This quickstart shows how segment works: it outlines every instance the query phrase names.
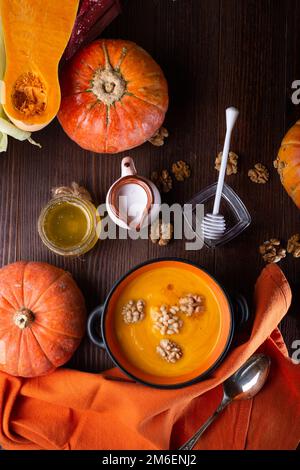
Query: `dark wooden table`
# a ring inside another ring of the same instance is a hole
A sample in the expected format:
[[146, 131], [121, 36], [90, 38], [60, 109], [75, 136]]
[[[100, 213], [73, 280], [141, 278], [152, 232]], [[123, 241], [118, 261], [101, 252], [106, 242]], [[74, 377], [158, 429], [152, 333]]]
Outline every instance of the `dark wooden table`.
[[[224, 109], [233, 103], [241, 112], [232, 147], [240, 157], [239, 174], [228, 178], [228, 183], [235, 189], [247, 206], [253, 219], [252, 225], [242, 236], [222, 248], [212, 251], [205, 248], [198, 252], [184, 251], [184, 241], [175, 241], [166, 248], [155, 247], [150, 241], [103, 241], [83, 259], [67, 260], [51, 253], [42, 245], [37, 232], [37, 219], [42, 206], [49, 200], [51, 187], [77, 181], [90, 188], [96, 202], [103, 202], [109, 186], [119, 176], [122, 154], [114, 156], [93, 154], [82, 150], [69, 140], [56, 121], [34, 137], [44, 145], [42, 150], [10, 140], [9, 151], [0, 157], [0, 227], [1, 266], [22, 259], [47, 261], [71, 271], [84, 293], [90, 310], [102, 301], [114, 281], [131, 267], [147, 259], [165, 256], [185, 257], [205, 267], [230, 289], [239, 291], [251, 298], [255, 281], [263, 266], [257, 251], [259, 243], [273, 236], [287, 240], [290, 235], [300, 231], [299, 212], [281, 187], [278, 176], [271, 166], [285, 131], [300, 115], [300, 108], [293, 105], [290, 99], [292, 81], [300, 78], [300, 1], [293, 0], [128, 0], [123, 13], [105, 32], [106, 37], [125, 38], [135, 41], [151, 53], [165, 71], [170, 87], [170, 108], [165, 123], [171, 135], [164, 147], [156, 148], [147, 144], [130, 152], [140, 173], [146, 176], [156, 169], [169, 168], [172, 162], [181, 159], [188, 161], [192, 169], [192, 176], [188, 183], [178, 183], [166, 200], [181, 203], [189, 200], [196, 192], [215, 181], [217, 174], [214, 168], [215, 156], [222, 146], [224, 135]], [[100, 371], [112, 365], [105, 354], [85, 340], [71, 361], [71, 366], [82, 370]], [[300, 339], [300, 316], [296, 305], [282, 323], [281, 327], [289, 349], [294, 339]], [[270, 182], [265, 185], [256, 185], [250, 182], [247, 176], [248, 169], [256, 162], [262, 162], [269, 167], [271, 174]], [[280, 264], [296, 294], [300, 273], [300, 261], [289, 257]]]

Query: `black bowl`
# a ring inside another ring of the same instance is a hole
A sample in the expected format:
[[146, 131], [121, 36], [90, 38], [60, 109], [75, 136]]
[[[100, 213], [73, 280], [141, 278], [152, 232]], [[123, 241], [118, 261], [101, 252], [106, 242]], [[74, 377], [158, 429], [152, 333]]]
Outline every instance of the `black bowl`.
[[[247, 321], [249, 317], [249, 310], [248, 305], [244, 297], [241, 294], [229, 295], [223, 287], [204, 269], [196, 264], [184, 259], [178, 258], [161, 258], [147, 261], [138, 265], [129, 271], [124, 275], [114, 284], [103, 305], [96, 307], [89, 316], [87, 326], [88, 335], [91, 341], [97, 346], [106, 350], [111, 359], [117, 367], [121, 369], [124, 373], [135, 381], [151, 387], [163, 389], [173, 389], [185, 387], [204, 380], [208, 378], [213, 371], [220, 365], [226, 356], [232, 343], [233, 338], [244, 325]], [[212, 366], [204, 372], [191, 380], [183, 382], [171, 384], [158, 384], [145, 381], [127, 370], [114, 355], [110, 346], [106, 333], [105, 320], [109, 303], [118, 286], [130, 275], [142, 267], [160, 262], [167, 262], [174, 261], [188, 264], [197, 268], [209, 275], [212, 280], [219, 286], [227, 300], [230, 309], [231, 319], [231, 326], [226, 345], [222, 352]]]

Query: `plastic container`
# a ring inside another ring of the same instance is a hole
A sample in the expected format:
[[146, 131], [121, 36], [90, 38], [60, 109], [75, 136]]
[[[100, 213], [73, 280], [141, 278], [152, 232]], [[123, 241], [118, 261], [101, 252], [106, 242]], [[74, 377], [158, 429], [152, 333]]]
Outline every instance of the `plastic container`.
[[216, 191], [217, 183], [215, 183], [196, 194], [187, 204], [192, 204], [192, 225], [186, 217], [186, 221], [191, 229], [195, 232], [197, 237], [204, 241], [205, 245], [210, 248], [221, 246], [235, 238], [239, 235], [250, 225], [251, 221], [250, 214], [241, 200], [234, 190], [224, 183], [220, 208], [220, 212], [225, 218], [227, 228], [223, 236], [217, 240], [203, 239], [202, 230], [199, 234], [199, 227], [196, 231], [196, 205], [200, 204], [204, 204], [204, 216], [212, 211]]

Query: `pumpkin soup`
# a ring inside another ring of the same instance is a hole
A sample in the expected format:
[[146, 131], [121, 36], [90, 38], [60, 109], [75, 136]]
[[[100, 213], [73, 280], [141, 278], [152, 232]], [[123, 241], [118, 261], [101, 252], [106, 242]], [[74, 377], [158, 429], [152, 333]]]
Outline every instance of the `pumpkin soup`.
[[[170, 378], [204, 373], [214, 362], [214, 358], [219, 356], [218, 342], [224, 333], [224, 321], [221, 304], [224, 306], [224, 294], [217, 284], [203, 271], [187, 264], [174, 262], [160, 262], [155, 265], [149, 265], [131, 274], [125, 285], [120, 286], [113, 307], [113, 333], [120, 350], [119, 356], [126, 360], [132, 369], [152, 376]], [[124, 306], [133, 305], [142, 298], [143, 304], [143, 316], [140, 321], [132, 322], [124, 321]], [[171, 313], [180, 327], [171, 329], [162, 329], [157, 323], [162, 311]], [[171, 345], [176, 353], [176, 361], [164, 360], [161, 345]], [[223, 299], [223, 305], [220, 301], [220, 295]]]

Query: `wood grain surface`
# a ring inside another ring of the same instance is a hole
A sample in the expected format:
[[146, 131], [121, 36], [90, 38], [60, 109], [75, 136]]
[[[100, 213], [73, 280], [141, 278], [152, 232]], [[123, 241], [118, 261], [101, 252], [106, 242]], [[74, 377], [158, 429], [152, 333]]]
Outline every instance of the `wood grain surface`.
[[[240, 156], [239, 174], [226, 180], [243, 200], [252, 216], [252, 224], [242, 236], [214, 252], [205, 248], [197, 252], [185, 251], [184, 241], [175, 241], [165, 248], [155, 246], [149, 241], [115, 240], [99, 242], [96, 248], [82, 259], [67, 260], [51, 253], [42, 244], [37, 233], [37, 221], [41, 208], [49, 200], [51, 187], [76, 181], [82, 183], [92, 192], [95, 202], [103, 203], [108, 188], [120, 174], [120, 162], [124, 154], [111, 156], [94, 154], [81, 149], [68, 139], [56, 121], [34, 136], [43, 145], [42, 150], [10, 140], [8, 152], [0, 157], [0, 233], [1, 265], [24, 259], [47, 261], [70, 271], [84, 292], [89, 311], [103, 301], [113, 283], [130, 268], [147, 259], [168, 256], [184, 257], [200, 264], [217, 277], [228, 289], [243, 293], [251, 301], [255, 281], [264, 265], [258, 253], [258, 245], [269, 237], [279, 237], [286, 241], [290, 235], [300, 231], [299, 212], [282, 188], [272, 164], [285, 131], [300, 115], [300, 108], [291, 103], [291, 83], [300, 77], [300, 58], [299, 54], [300, 32], [300, 2], [296, 0], [127, 0], [123, 12], [105, 32], [104, 37], [131, 39], [151, 53], [164, 70], [170, 86], [170, 107], [166, 121], [170, 136], [164, 147], [156, 148], [147, 144], [130, 152], [141, 175], [150, 176], [151, 171], [170, 167], [172, 162], [182, 159], [190, 163], [193, 175], [188, 182], [176, 184], [166, 201], [184, 203], [204, 187], [214, 182], [217, 176], [214, 166], [215, 156], [222, 146], [225, 129], [224, 110], [229, 104], [238, 107], [241, 113], [231, 148]], [[294, 339], [300, 339], [300, 319], [297, 299], [300, 277], [300, 261], [289, 257], [280, 264], [293, 288], [295, 302], [280, 327], [290, 349]], [[106, 354], [85, 339], [70, 363], [71, 367], [89, 371], [100, 371], [111, 366]], [[267, 165], [271, 174], [269, 184], [256, 186], [248, 180], [247, 172], [257, 161]]]

